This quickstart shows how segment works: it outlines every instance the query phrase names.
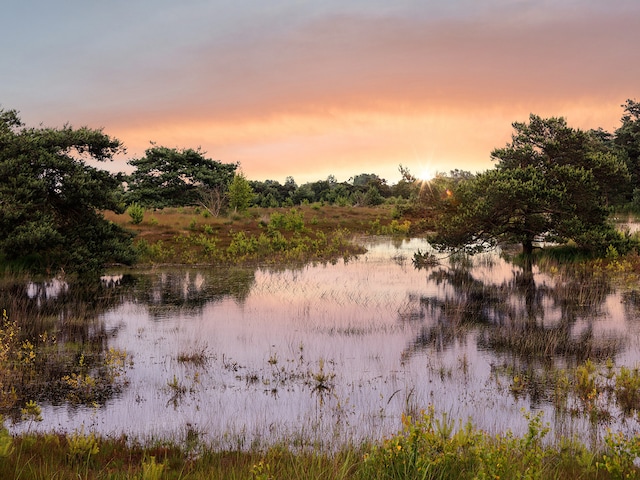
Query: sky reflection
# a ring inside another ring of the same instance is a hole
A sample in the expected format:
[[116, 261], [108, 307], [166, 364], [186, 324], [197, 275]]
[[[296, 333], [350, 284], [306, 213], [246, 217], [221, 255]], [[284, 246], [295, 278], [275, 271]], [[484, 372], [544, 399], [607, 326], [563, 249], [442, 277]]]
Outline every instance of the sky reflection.
[[[122, 302], [99, 315], [110, 335], [108, 346], [128, 351], [135, 365], [127, 372], [129, 383], [122, 393], [96, 408], [43, 405], [44, 421], [35, 428], [73, 431], [83, 425], [109, 436], [124, 433], [145, 440], [155, 436], [183, 438], [188, 427], [198, 430], [206, 440], [225, 447], [243, 447], [282, 440], [334, 442], [381, 438], [398, 430], [402, 413], [415, 413], [431, 404], [454, 419], [471, 419], [476, 426], [489, 431], [522, 433], [527, 425], [520, 409], [540, 409], [559, 432], [591, 428], [580, 419], [557, 418], [547, 395], [532, 388], [516, 396], [510, 389], [513, 372], [575, 364], [588, 354], [600, 359], [607, 355], [630, 366], [637, 362], [640, 325], [633, 302], [607, 287], [587, 291], [590, 304], [575, 304], [577, 283], [562, 281], [534, 270], [532, 292], [522, 286], [519, 269], [494, 254], [474, 258], [470, 269], [443, 258], [442, 264], [428, 271], [415, 269], [411, 261], [414, 251], [429, 249], [424, 240], [398, 241], [384, 240], [368, 244], [368, 253], [345, 263], [310, 265], [295, 269], [169, 271], [141, 273]], [[180, 360], [181, 356], [200, 354], [207, 358], [204, 366]], [[636, 429], [636, 420], [613, 421], [607, 427]], [[538, 353], [535, 341], [554, 346], [548, 352]], [[326, 378], [326, 388], [319, 388], [320, 377]]]

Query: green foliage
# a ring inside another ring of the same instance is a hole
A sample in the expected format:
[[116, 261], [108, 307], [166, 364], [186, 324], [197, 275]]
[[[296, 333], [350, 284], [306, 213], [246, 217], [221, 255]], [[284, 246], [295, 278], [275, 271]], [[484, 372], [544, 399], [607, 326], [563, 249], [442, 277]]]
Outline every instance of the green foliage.
[[60, 270], [94, 276], [109, 262], [131, 263], [134, 259], [130, 234], [103, 218], [102, 211], [122, 211], [120, 181], [107, 172], [86, 165], [87, 160], [107, 161], [123, 149], [121, 143], [99, 131], [86, 128], [74, 129], [69, 126], [58, 128], [24, 128], [15, 111], [0, 111], [0, 226], [0, 254], [8, 264], [39, 272], [56, 272]]
[[23, 389], [22, 380], [33, 378], [35, 373], [35, 365], [34, 361], [35, 355], [33, 347], [30, 343], [23, 343], [20, 339], [20, 328], [16, 321], [8, 318], [6, 310], [3, 310], [0, 322], [0, 413], [11, 412], [21, 400], [20, 393]]
[[639, 437], [610, 432], [605, 435], [603, 452], [591, 450], [578, 440], [561, 438], [553, 444], [546, 440], [547, 426], [543, 424], [541, 414], [524, 413], [528, 421], [528, 431], [520, 438], [509, 432], [493, 436], [468, 424], [455, 422], [444, 415], [436, 417], [432, 406], [415, 418], [404, 416], [401, 431], [379, 443], [348, 446], [329, 450], [297, 448], [293, 450], [282, 444], [259, 450], [217, 451], [198, 441], [199, 454], [195, 456], [189, 454], [193, 439], [187, 438], [186, 447], [167, 441], [142, 445], [125, 438], [100, 438], [81, 429], [65, 435], [22, 435], [12, 438], [4, 427], [0, 431], [0, 477], [9, 478], [44, 478], [139, 478], [143, 479], [180, 478], [207, 479], [211, 478], [292, 479], [427, 479], [484, 480], [507, 479], [585, 479], [638, 478], [640, 471], [636, 465], [640, 456], [640, 441]]
[[401, 221], [394, 219], [387, 225], [382, 224], [379, 219], [377, 219], [371, 222], [370, 233], [376, 235], [399, 235], [408, 236], [410, 232], [411, 228], [411, 221], [407, 220]]
[[496, 168], [459, 183], [450, 195], [441, 202], [432, 243], [441, 250], [462, 248], [471, 253], [493, 247], [500, 241], [522, 244], [524, 253], [530, 256], [535, 241], [565, 243], [571, 239], [582, 247], [602, 254], [616, 234], [614, 228], [607, 223], [609, 202], [613, 202], [618, 188], [629, 180], [625, 164], [610, 152], [589, 133], [569, 128], [562, 118], [543, 119], [531, 114], [529, 124], [515, 122], [513, 141], [504, 148], [494, 150], [492, 157], [498, 161]]
[[[283, 261], [296, 262], [307, 261], [311, 259], [329, 259], [344, 256], [348, 256], [356, 252], [360, 252], [359, 248], [351, 244], [347, 231], [337, 230], [328, 235], [320, 231], [308, 232], [303, 228], [285, 236], [281, 231], [272, 226], [267, 231], [256, 236], [249, 235], [244, 232], [239, 232], [233, 235], [231, 242], [226, 251], [225, 259], [232, 262], [261, 261], [270, 263]], [[286, 217], [277, 216], [276, 224], [280, 224], [281, 219]], [[297, 213], [291, 217], [295, 218]], [[288, 223], [284, 220], [284, 225]]]
[[284, 185], [272, 180], [268, 180], [264, 182], [253, 181], [249, 182], [254, 192], [254, 204], [264, 208], [271, 208], [298, 205], [332, 205], [347, 206], [356, 203], [363, 206], [373, 206], [383, 204], [387, 198], [391, 196], [393, 191], [398, 196], [409, 195], [406, 188], [399, 188], [397, 191], [387, 185], [385, 180], [374, 174], [361, 174], [356, 176], [349, 182], [338, 182], [333, 175], [329, 175], [326, 180], [322, 180], [306, 183], [298, 187], [292, 178], [288, 178]]
[[[637, 189], [640, 184], [640, 102], [629, 99], [622, 105], [624, 112], [621, 121], [621, 125], [615, 132], [614, 143], [621, 152], [631, 177], [631, 189]], [[635, 196], [635, 194], [632, 190], [631, 194]]]
[[67, 435], [68, 449], [68, 456], [71, 462], [88, 463], [92, 457], [98, 454], [100, 450], [99, 445], [99, 441], [94, 432], [87, 434], [84, 431], [84, 426], [80, 429], [75, 431], [71, 434]]
[[637, 367], [632, 369], [622, 366], [615, 378], [615, 393], [616, 399], [623, 411], [627, 412], [640, 411], [640, 371]]
[[73, 344], [67, 345], [68, 349], [57, 345], [55, 336], [44, 332], [35, 339], [24, 338], [21, 329], [16, 321], [10, 320], [4, 310], [0, 327], [0, 414], [10, 415], [23, 421], [36, 422], [42, 420], [40, 407], [32, 398], [51, 398], [59, 400], [63, 399], [76, 404], [91, 405], [104, 402], [109, 396], [119, 391], [126, 382], [126, 370], [130, 364], [130, 359], [125, 352], [111, 348], [105, 352], [94, 354], [73, 351]]
[[384, 197], [381, 194], [377, 187], [372, 184], [367, 190], [364, 197], [364, 205], [371, 206], [381, 205], [384, 201]]
[[258, 239], [252, 236], [248, 236], [245, 232], [238, 232], [233, 237], [227, 251], [228, 255], [234, 258], [244, 258], [253, 254], [256, 252], [258, 245]]
[[514, 478], [543, 479], [551, 477], [550, 449], [544, 447], [542, 442], [549, 429], [543, 425], [541, 414], [524, 413], [529, 423], [527, 434], [521, 438], [515, 438], [509, 433], [503, 436], [493, 437], [476, 429], [469, 423], [457, 427], [444, 413], [440, 419], [435, 417], [434, 409], [431, 405], [427, 411], [423, 411], [417, 419], [404, 415], [402, 430], [378, 446], [374, 446], [370, 454], [365, 454], [364, 469], [370, 478], [387, 479], [419, 478], [424, 479], [481, 479]]
[[302, 232], [305, 228], [304, 219], [304, 215], [302, 211], [294, 209], [290, 209], [287, 213], [283, 214], [274, 211], [270, 216], [267, 226], [269, 232], [278, 231]]
[[166, 261], [175, 254], [175, 250], [171, 245], [167, 245], [162, 239], [150, 244], [146, 239], [140, 239], [135, 246], [139, 261], [145, 263], [162, 263]]
[[127, 212], [131, 218], [133, 224], [139, 224], [143, 221], [144, 217], [145, 209], [141, 205], [136, 202], [134, 202], [128, 206]]
[[128, 202], [137, 202], [148, 208], [162, 208], [176, 206], [198, 205], [202, 200], [201, 192], [226, 192], [227, 186], [234, 176], [238, 164], [225, 164], [206, 158], [201, 150], [187, 149], [179, 150], [155, 145], [145, 151], [145, 156], [139, 159], [130, 160], [129, 164], [136, 168], [127, 179], [128, 187], [127, 196]]
[[235, 212], [241, 213], [246, 211], [251, 204], [254, 196], [253, 191], [251, 186], [242, 173], [236, 173], [233, 178], [228, 187], [229, 205]]
[[4, 420], [0, 415], [0, 458], [6, 458], [10, 456], [14, 451], [13, 439], [9, 432], [4, 425]]
[[165, 463], [156, 463], [156, 456], [150, 456], [149, 460], [143, 460], [142, 465], [142, 480], [159, 480], [162, 478], [162, 474], [165, 467]]
[[291, 197], [298, 187], [293, 178], [288, 177], [284, 185], [274, 180], [267, 180], [262, 182], [258, 181], [249, 181], [251, 187], [254, 193], [255, 197], [254, 201], [256, 205], [265, 208], [274, 208], [283, 206], [287, 206], [292, 203]]
[[426, 251], [424, 252], [419, 249], [413, 255], [412, 262], [415, 268], [419, 269], [424, 268], [428, 268], [433, 267], [439, 264], [439, 260], [436, 255], [430, 252]]
[[629, 479], [638, 478], [640, 474], [637, 464], [640, 453], [640, 437], [636, 436], [631, 437], [627, 437], [620, 433], [616, 433], [608, 432], [605, 438], [605, 442], [607, 449], [601, 460], [597, 462], [597, 469], [604, 470], [613, 478], [618, 479]]

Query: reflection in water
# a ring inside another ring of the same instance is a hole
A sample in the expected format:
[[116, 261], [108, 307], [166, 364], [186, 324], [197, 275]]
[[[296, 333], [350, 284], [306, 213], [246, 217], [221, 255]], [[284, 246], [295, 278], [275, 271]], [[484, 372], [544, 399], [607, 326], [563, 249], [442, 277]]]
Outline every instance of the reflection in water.
[[254, 270], [248, 269], [231, 269], [218, 269], [207, 271], [179, 270], [169, 270], [147, 275], [137, 276], [133, 293], [135, 301], [147, 305], [154, 315], [161, 316], [179, 310], [191, 310], [195, 312], [201, 311], [203, 307], [209, 303], [224, 300], [227, 296], [241, 303], [248, 297], [255, 280]]
[[104, 312], [116, 307], [123, 302], [120, 293], [104, 284], [77, 286], [60, 279], [37, 282], [22, 282], [5, 279], [0, 287], [0, 305], [6, 314], [0, 327], [1, 350], [0, 359], [0, 413], [16, 420], [20, 418], [20, 410], [28, 400], [53, 404], [91, 405], [104, 402], [120, 392], [124, 384], [119, 377], [123, 373], [125, 358], [120, 352], [108, 349], [108, 339], [117, 334], [117, 328], [109, 327], [99, 318]]
[[560, 357], [569, 364], [577, 364], [588, 358], [597, 359], [615, 358], [623, 343], [623, 335], [594, 337], [593, 324], [602, 314], [602, 305], [612, 289], [604, 278], [586, 280], [578, 277], [563, 279], [553, 285], [545, 283], [537, 285], [533, 272], [512, 271], [512, 276], [498, 284], [474, 278], [472, 269], [456, 265], [452, 268], [439, 268], [429, 273], [429, 280], [440, 287], [447, 286], [445, 295], [421, 296], [415, 299], [418, 318], [430, 317], [434, 322], [424, 324], [416, 340], [405, 350], [404, 356], [433, 348], [444, 350], [462, 338], [474, 327], [478, 347], [496, 352], [504, 352], [525, 362], [545, 362]]
[[[430, 250], [424, 240], [370, 240], [367, 253], [346, 263], [307, 265], [299, 268], [167, 269], [114, 275], [93, 291], [81, 294], [63, 286], [53, 295], [51, 286], [25, 285], [2, 297], [7, 303], [22, 304], [24, 318], [36, 318], [33, 335], [53, 326], [68, 343], [87, 344], [100, 337], [98, 351], [126, 351], [134, 365], [126, 371], [127, 386], [102, 400], [98, 409], [80, 407], [42, 398], [44, 420], [37, 428], [74, 430], [82, 425], [104, 434], [126, 433], [133, 437], [180, 436], [188, 424], [209, 441], [223, 447], [243, 448], [280, 441], [334, 445], [344, 442], [380, 438], [398, 430], [402, 413], [416, 412], [430, 404], [454, 418], [471, 419], [477, 427], [495, 432], [511, 429], [516, 435], [527, 429], [521, 408], [542, 409], [558, 431], [591, 431], [593, 423], [576, 416], [559, 417], [573, 406], [559, 407], [560, 368], [607, 358], [632, 367], [639, 358], [640, 323], [636, 319], [640, 301], [633, 292], [621, 297], [604, 278], [589, 279], [578, 272], [575, 276], [549, 275], [512, 264], [494, 254], [458, 259], [428, 270], [415, 270], [408, 259], [418, 250]], [[633, 428], [633, 422], [622, 417], [606, 420], [613, 429]], [[82, 331], [62, 332], [72, 318]]]

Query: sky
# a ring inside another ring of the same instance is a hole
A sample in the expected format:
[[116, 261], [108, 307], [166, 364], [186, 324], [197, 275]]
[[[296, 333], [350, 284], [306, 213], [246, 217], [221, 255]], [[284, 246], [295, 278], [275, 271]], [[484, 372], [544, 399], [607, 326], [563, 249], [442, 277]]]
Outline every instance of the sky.
[[27, 126], [61, 127], [66, 124], [98, 128], [123, 142], [128, 152], [103, 167], [113, 171], [132, 171], [126, 161], [143, 156], [152, 143], [172, 148], [201, 148], [209, 159], [238, 164], [248, 180], [284, 180], [290, 175], [299, 184], [335, 177], [340, 182], [362, 173], [375, 173], [392, 185], [400, 179], [400, 164], [420, 178], [455, 169], [477, 172], [492, 168], [491, 151], [510, 142], [514, 121], [526, 121], [531, 112], [544, 117], [561, 116], [574, 128], [602, 128], [612, 133], [619, 125], [626, 99], [640, 100], [640, 1], [634, 0], [184, 0], [5, 0], [0, 14], [0, 109], [16, 109]]

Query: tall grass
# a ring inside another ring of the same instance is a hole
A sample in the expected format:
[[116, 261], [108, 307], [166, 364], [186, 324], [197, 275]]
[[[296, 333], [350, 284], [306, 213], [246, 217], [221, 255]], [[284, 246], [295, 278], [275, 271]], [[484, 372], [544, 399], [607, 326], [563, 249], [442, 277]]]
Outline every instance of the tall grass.
[[523, 412], [529, 424], [527, 432], [520, 437], [512, 434], [490, 435], [467, 423], [436, 415], [432, 406], [415, 417], [404, 416], [400, 431], [379, 443], [345, 446], [336, 451], [309, 449], [294, 450], [282, 445], [274, 445], [265, 450], [233, 451], [219, 451], [201, 445], [194, 455], [192, 446], [169, 442], [159, 442], [145, 445], [126, 438], [101, 438], [83, 430], [71, 433], [29, 434], [11, 437], [4, 428], [0, 429], [0, 478], [113, 479], [135, 478], [140, 479], [281, 479], [515, 479], [596, 479], [637, 478], [640, 474], [640, 443], [637, 438], [616, 434], [607, 434], [603, 448], [597, 451], [587, 448], [579, 439], [561, 438], [552, 444], [545, 439], [549, 429], [540, 413]]

